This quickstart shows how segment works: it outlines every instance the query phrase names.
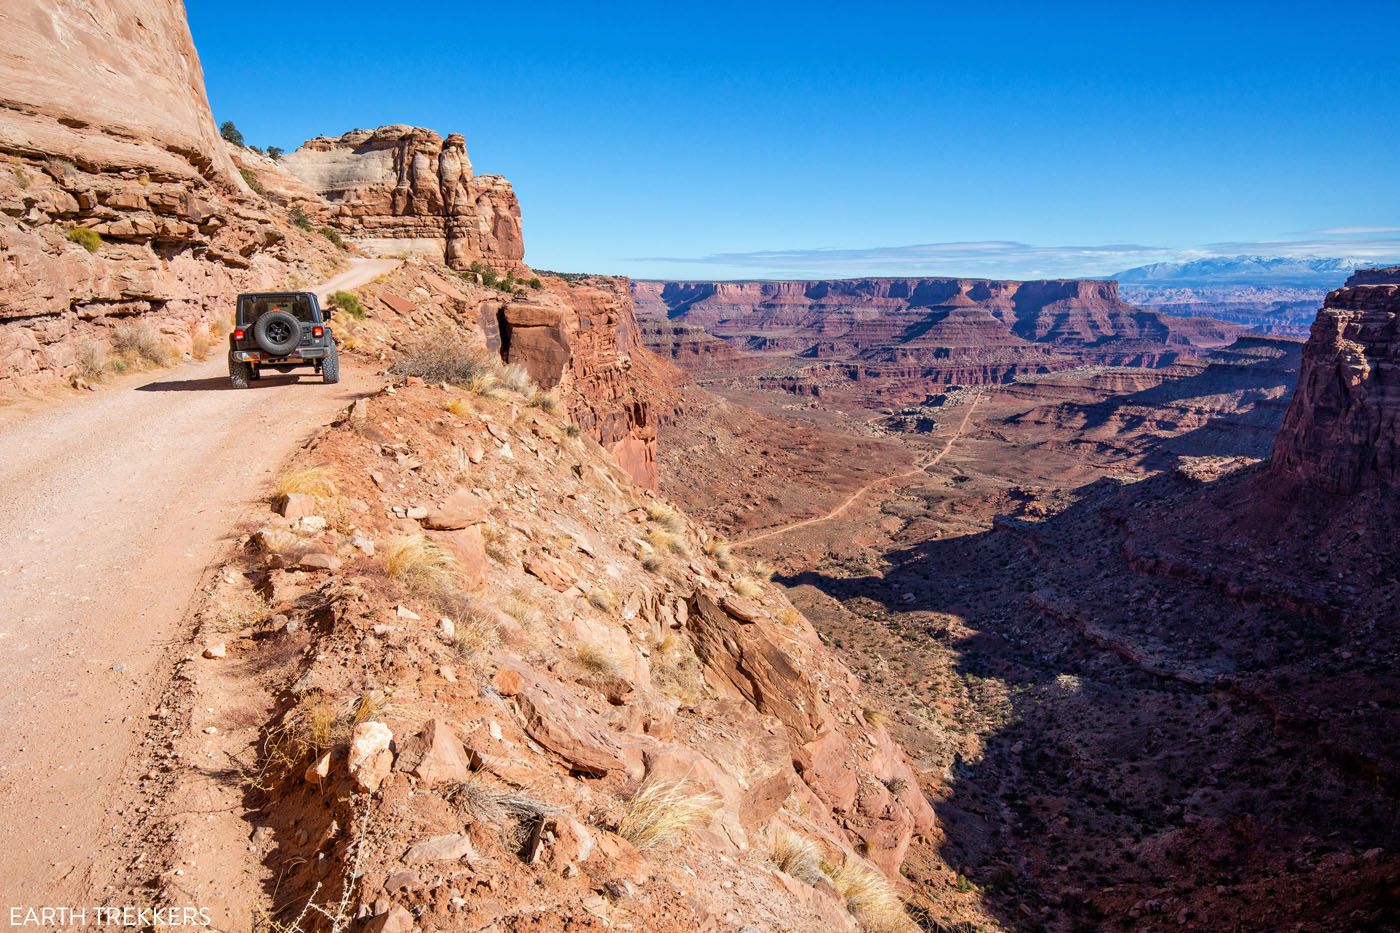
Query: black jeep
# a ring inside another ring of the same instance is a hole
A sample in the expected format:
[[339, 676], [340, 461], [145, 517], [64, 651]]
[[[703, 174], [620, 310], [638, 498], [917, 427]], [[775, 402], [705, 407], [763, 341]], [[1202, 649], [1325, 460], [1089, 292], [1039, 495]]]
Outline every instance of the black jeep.
[[238, 296], [235, 326], [229, 338], [229, 374], [234, 388], [246, 388], [251, 380], [258, 380], [264, 368], [286, 373], [299, 366], [313, 366], [327, 384], [339, 382], [338, 354], [333, 334], [327, 323], [333, 313], [331, 308], [322, 309], [315, 294], [308, 292], [258, 292]]

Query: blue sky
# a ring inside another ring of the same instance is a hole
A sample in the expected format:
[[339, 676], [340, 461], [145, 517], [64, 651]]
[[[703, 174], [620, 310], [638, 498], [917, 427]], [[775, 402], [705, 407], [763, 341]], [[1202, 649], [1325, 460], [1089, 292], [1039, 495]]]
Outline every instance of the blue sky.
[[233, 119], [250, 143], [294, 148], [307, 138], [392, 122], [464, 133], [477, 172], [503, 174], [515, 184], [524, 215], [528, 262], [540, 268], [678, 278], [939, 274], [1021, 277], [1104, 274], [1147, 262], [1239, 252], [1400, 258], [1400, 56], [1377, 53], [1374, 32], [1394, 26], [1395, 2], [1375, 3], [664, 3], [414, 4], [186, 1], [216, 120]]

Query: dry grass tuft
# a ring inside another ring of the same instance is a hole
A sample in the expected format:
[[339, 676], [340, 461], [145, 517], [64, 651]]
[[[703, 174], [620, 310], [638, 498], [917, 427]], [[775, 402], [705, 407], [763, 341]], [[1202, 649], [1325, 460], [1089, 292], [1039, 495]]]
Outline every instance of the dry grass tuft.
[[715, 560], [720, 568], [727, 571], [734, 569], [737, 563], [732, 551], [732, 547], [729, 543], [718, 537], [712, 537], [706, 543], [704, 549], [706, 554]]
[[499, 377], [501, 386], [511, 392], [529, 397], [536, 391], [536, 387], [527, 370], [519, 364], [511, 363], [500, 368]]
[[457, 396], [448, 401], [444, 406], [444, 410], [459, 417], [465, 417], [473, 414], [473, 407], [467, 398], [462, 396]]
[[822, 868], [864, 930], [874, 933], [918, 933], [918, 928], [910, 918], [896, 889], [885, 876], [853, 859], [847, 859], [838, 866], [823, 865]]
[[862, 711], [862, 716], [867, 725], [877, 729], [882, 728], [887, 729], [891, 722], [892, 718], [889, 712], [885, 710], [876, 708], [864, 708]]
[[608, 589], [598, 589], [591, 592], [587, 598], [590, 605], [602, 612], [612, 615], [617, 612], [617, 596]]
[[654, 552], [664, 552], [668, 551], [682, 555], [685, 551], [684, 544], [680, 537], [674, 533], [661, 527], [650, 528], [647, 534], [647, 541]]
[[766, 580], [772, 580], [776, 573], [776, 568], [768, 562], [761, 560], [751, 563], [751, 572], [757, 577]]
[[489, 377], [494, 380], [501, 367], [499, 358], [487, 350], [463, 344], [459, 338], [446, 331], [429, 333], [407, 347], [390, 371], [397, 375], [419, 376], [429, 383], [445, 383], [470, 388], [473, 381]]
[[556, 414], [561, 408], [558, 397], [553, 393], [537, 389], [530, 396], [528, 402], [530, 406], [541, 410], [548, 414]]
[[591, 674], [606, 678], [617, 678], [622, 676], [622, 662], [614, 652], [600, 645], [586, 643], [578, 646], [576, 653], [577, 661]]
[[89, 337], [78, 344], [75, 355], [75, 363], [78, 376], [89, 381], [96, 381], [107, 375], [113, 364], [105, 344]]
[[573, 422], [567, 422], [560, 427], [560, 431], [564, 438], [571, 440], [579, 438], [582, 434], [582, 428], [577, 424]]
[[663, 566], [663, 560], [650, 545], [643, 545], [639, 550], [637, 557], [644, 569], [650, 572], [655, 572]]
[[560, 808], [542, 801], [526, 793], [508, 788], [480, 774], [475, 774], [446, 792], [445, 797], [465, 817], [473, 821], [499, 826], [505, 823], [537, 818], [559, 812]]
[[459, 658], [473, 663], [484, 662], [486, 654], [499, 645], [500, 637], [496, 626], [488, 620], [474, 614], [469, 614], [463, 620], [456, 624], [453, 639], [453, 646]]
[[783, 829], [776, 833], [768, 859], [775, 867], [792, 877], [810, 884], [814, 884], [823, 878], [821, 850], [818, 844], [810, 838], [793, 831]]
[[762, 587], [758, 583], [748, 578], [743, 577], [735, 579], [730, 585], [735, 593], [742, 597], [751, 599], [756, 598], [762, 595], [763, 591]]
[[779, 616], [779, 622], [783, 625], [789, 627], [797, 627], [801, 624], [803, 617], [800, 611], [793, 607], [788, 605]]
[[687, 705], [696, 705], [707, 699], [708, 691], [701, 665], [688, 640], [680, 635], [672, 633], [664, 637], [657, 645], [650, 659], [650, 674], [653, 685], [667, 695]]
[[291, 494], [307, 494], [323, 500], [331, 499], [337, 495], [337, 485], [335, 472], [331, 468], [324, 466], [314, 466], [288, 470], [279, 477], [274, 494], [279, 498]]
[[271, 609], [265, 598], [256, 590], [250, 587], [228, 587], [220, 589], [212, 596], [203, 613], [206, 624], [220, 632], [240, 631], [257, 625], [267, 618]]
[[389, 575], [405, 585], [410, 591], [423, 595], [432, 595], [456, 586], [456, 565], [451, 555], [425, 536], [421, 535], [409, 535], [393, 538], [386, 548], [384, 560], [385, 568]]
[[705, 793], [699, 794], [688, 791], [683, 782], [655, 781], [644, 786], [632, 797], [627, 811], [620, 822], [617, 831], [640, 852], [656, 851], [672, 847], [682, 842], [709, 821], [715, 803], [712, 795]]
[[653, 503], [647, 506], [647, 516], [650, 521], [666, 531], [677, 534], [683, 530], [683, 523], [679, 513], [672, 507], [663, 503]]

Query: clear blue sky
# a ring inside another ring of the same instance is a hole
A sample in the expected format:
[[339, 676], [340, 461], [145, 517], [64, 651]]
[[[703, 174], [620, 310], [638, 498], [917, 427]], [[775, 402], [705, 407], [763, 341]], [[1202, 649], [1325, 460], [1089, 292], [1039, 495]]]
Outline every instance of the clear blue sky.
[[395, 122], [464, 133], [476, 171], [503, 174], [513, 182], [523, 207], [528, 262], [543, 268], [688, 278], [923, 273], [1009, 276], [1104, 274], [1147, 261], [1232, 252], [1400, 257], [1400, 58], [1376, 44], [1395, 31], [1396, 2], [1270, 3], [574, 3], [502, 4], [185, 0], [216, 119], [234, 119], [250, 143], [291, 149], [312, 136]]

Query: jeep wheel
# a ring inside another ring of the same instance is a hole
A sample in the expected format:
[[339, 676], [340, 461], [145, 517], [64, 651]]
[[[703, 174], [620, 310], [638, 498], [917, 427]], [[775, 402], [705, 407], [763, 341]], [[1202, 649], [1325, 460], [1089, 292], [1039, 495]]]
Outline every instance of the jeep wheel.
[[335, 344], [332, 340], [327, 355], [322, 362], [321, 371], [324, 384], [336, 384], [339, 380], [338, 352]]
[[257, 346], [270, 355], [277, 357], [287, 356], [297, 348], [301, 339], [301, 325], [293, 315], [283, 310], [272, 310], [261, 315], [253, 326], [252, 335]]
[[248, 388], [252, 375], [253, 367], [245, 362], [229, 360], [229, 374], [232, 386], [236, 388]]

